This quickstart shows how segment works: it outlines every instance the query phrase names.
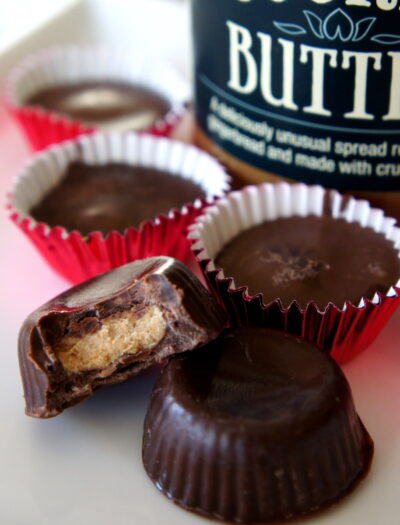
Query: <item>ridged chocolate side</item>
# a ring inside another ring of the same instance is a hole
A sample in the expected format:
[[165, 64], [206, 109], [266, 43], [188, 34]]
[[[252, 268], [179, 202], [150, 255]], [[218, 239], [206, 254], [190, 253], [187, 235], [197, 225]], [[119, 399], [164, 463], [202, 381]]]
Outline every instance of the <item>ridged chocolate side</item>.
[[[187, 380], [183, 363], [195, 355], [175, 357], [165, 368], [154, 389], [144, 428], [143, 461], [147, 473], [159, 490], [182, 507], [210, 518], [239, 523], [263, 523], [299, 517], [333, 504], [350, 491], [368, 470], [373, 452], [373, 444], [355, 411], [348, 383], [339, 369], [330, 359], [330, 367], [335, 368], [330, 388], [332, 396], [340, 396], [341, 403], [328, 403], [326, 411], [321, 407], [318, 412], [304, 417], [299, 427], [288, 425], [273, 428], [267, 421], [252, 421], [244, 416], [239, 418], [210, 410], [200, 393], [194, 390], [189, 400], [186, 394]], [[209, 349], [200, 351], [206, 360]], [[219, 380], [213, 376], [214, 387]]]
[[[69, 290], [45, 304], [26, 319], [19, 336], [19, 361], [26, 403], [26, 414], [36, 417], [52, 417], [92, 395], [95, 390], [126, 380], [156, 362], [160, 362], [170, 355], [199, 347], [218, 336], [226, 325], [226, 315], [196, 277], [180, 262], [167, 257], [156, 257], [128, 264]], [[167, 324], [166, 335], [153, 349], [134, 354], [125, 354], [105, 368], [79, 373], [66, 373], [55, 352], [55, 344], [72, 321], [77, 327], [82, 319], [96, 322], [124, 311], [140, 311], [152, 305], [159, 307]]]

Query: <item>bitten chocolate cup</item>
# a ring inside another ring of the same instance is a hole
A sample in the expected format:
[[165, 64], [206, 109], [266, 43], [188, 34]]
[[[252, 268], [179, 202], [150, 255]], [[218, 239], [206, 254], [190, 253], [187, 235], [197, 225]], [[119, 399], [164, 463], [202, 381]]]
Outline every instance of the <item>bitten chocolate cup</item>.
[[45, 418], [54, 417], [64, 410], [88, 398], [98, 389], [129, 379], [141, 371], [173, 354], [194, 349], [217, 337], [226, 325], [226, 315], [199, 280], [179, 261], [166, 257], [154, 257], [128, 264], [70, 289], [51, 300], [28, 316], [21, 329], [19, 339], [19, 361], [25, 396], [27, 414], [34, 417]]
[[192, 146], [165, 138], [131, 132], [121, 133], [97, 133], [61, 143], [33, 156], [17, 178], [8, 200], [9, 216], [34, 244], [51, 266], [60, 274], [75, 284], [133, 260], [159, 255], [172, 256], [186, 263], [192, 257], [185, 231], [203, 209], [228, 190], [230, 180], [219, 163], [214, 158]]
[[234, 326], [240, 325], [261, 326], [285, 331], [305, 339], [330, 352], [340, 363], [351, 359], [370, 344], [400, 304], [400, 229], [395, 227], [395, 219], [385, 217], [382, 210], [371, 208], [368, 202], [346, 197], [318, 186], [294, 185], [279, 183], [248, 187], [238, 192], [232, 192], [207, 210], [189, 229], [192, 248], [213, 292], [225, 304]]
[[228, 332], [198, 351], [175, 357], [166, 365], [154, 388], [144, 426], [143, 459], [145, 470], [158, 489], [169, 498], [186, 509], [210, 518], [238, 523], [266, 523], [300, 517], [332, 505], [350, 492], [368, 471], [373, 453], [373, 443], [355, 411], [349, 386], [340, 368], [330, 357], [308, 343], [284, 334], [261, 328], [248, 327]]
[[46, 49], [26, 57], [10, 74], [6, 83], [6, 105], [23, 130], [34, 149], [38, 150], [55, 143], [97, 130], [108, 131], [141, 130], [164, 136], [168, 136], [180, 120], [190, 96], [190, 86], [172, 67], [136, 52], [100, 46], [92, 47], [65, 46]]

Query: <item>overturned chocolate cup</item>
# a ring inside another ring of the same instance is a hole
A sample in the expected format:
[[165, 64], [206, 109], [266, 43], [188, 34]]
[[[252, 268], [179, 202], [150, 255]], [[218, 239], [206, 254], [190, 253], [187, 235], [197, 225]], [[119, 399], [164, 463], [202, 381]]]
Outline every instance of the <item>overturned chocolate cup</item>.
[[294, 185], [279, 183], [248, 187], [238, 192], [232, 192], [207, 210], [190, 228], [192, 248], [213, 292], [225, 304], [234, 325], [262, 326], [285, 331], [305, 339], [330, 352], [340, 363], [351, 359], [370, 344], [400, 304], [400, 229], [395, 227], [395, 219], [386, 217], [382, 210], [371, 208], [368, 202], [346, 197], [318, 186]]
[[26, 403], [26, 413], [31, 416], [41, 418], [53, 417], [91, 396], [95, 390], [126, 380], [153, 364], [164, 360], [167, 356], [196, 348], [215, 338], [223, 329], [226, 323], [225, 313], [195, 276], [179, 261], [166, 257], [155, 257], [128, 264], [68, 290], [39, 308], [26, 319], [20, 332], [19, 341], [19, 358]]
[[200, 350], [174, 358], [167, 364], [154, 388], [144, 427], [143, 460], [146, 471], [157, 488], [170, 499], [186, 509], [210, 518], [238, 523], [266, 523], [300, 517], [332, 505], [352, 490], [368, 471], [373, 453], [373, 444], [355, 410], [349, 385], [338, 365], [328, 356], [308, 343], [287, 335], [261, 328], [241, 328], [226, 333]]
[[43, 50], [28, 56], [10, 73], [6, 83], [6, 105], [25, 133], [35, 150], [96, 130], [113, 131], [140, 130], [163, 136], [169, 135], [181, 118], [190, 95], [190, 85], [172, 67], [145, 56], [140, 52], [101, 46], [61, 46]]

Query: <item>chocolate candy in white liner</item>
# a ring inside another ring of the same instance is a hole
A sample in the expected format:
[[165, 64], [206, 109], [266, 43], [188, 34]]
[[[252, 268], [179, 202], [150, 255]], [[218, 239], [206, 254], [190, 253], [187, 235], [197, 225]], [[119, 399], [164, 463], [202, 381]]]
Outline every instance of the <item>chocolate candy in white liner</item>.
[[145, 422], [143, 445], [143, 459], [145, 470], [158, 489], [180, 506], [207, 517], [237, 523], [265, 523], [299, 517], [332, 505], [352, 490], [368, 471], [373, 453], [373, 443], [355, 410], [349, 385], [339, 366], [328, 355], [305, 341], [263, 328], [241, 328], [227, 332], [198, 351], [174, 357], [164, 368], [154, 388]]
[[66, 115], [84, 122], [85, 124], [111, 130], [133, 130], [147, 128], [154, 124], [159, 119], [163, 118], [170, 111], [171, 107], [167, 99], [153, 90], [140, 85], [125, 82], [109, 81], [101, 81], [92, 82], [82, 82], [49, 87], [36, 93], [24, 103], [31, 105], [40, 106], [48, 110]]
[[197, 183], [164, 170], [141, 166], [134, 166], [122, 163], [109, 163], [102, 165], [91, 165], [80, 162], [73, 162], [68, 167], [64, 176], [29, 212], [37, 222], [43, 222], [52, 227], [61, 226], [70, 231], [77, 230], [85, 236], [94, 231], [100, 231], [104, 234], [116, 230], [121, 232], [130, 227], [139, 228], [143, 222], [148, 221], [161, 214], [167, 215], [169, 211], [206, 196], [204, 189]]
[[364, 296], [372, 300], [376, 292], [387, 293], [400, 279], [400, 261], [398, 252], [393, 243], [369, 227], [328, 216], [310, 216], [304, 217], [294, 216], [264, 222], [244, 230], [223, 246], [215, 259], [216, 266], [223, 269], [225, 276], [234, 277], [236, 287], [247, 286], [251, 296], [262, 292], [265, 305], [279, 297], [284, 307], [289, 307], [294, 300], [304, 309], [311, 302], [315, 302], [322, 311], [331, 302], [342, 308], [345, 302], [350, 300], [356, 307]]
[[31, 416], [41, 418], [53, 417], [91, 396], [94, 391], [109, 385], [121, 382], [173, 354], [197, 348], [217, 337], [226, 325], [226, 314], [200, 282], [183, 263], [168, 257], [153, 257], [125, 265], [72, 288], [48, 302], [28, 316], [21, 329], [19, 339], [19, 359], [26, 404], [26, 413]]

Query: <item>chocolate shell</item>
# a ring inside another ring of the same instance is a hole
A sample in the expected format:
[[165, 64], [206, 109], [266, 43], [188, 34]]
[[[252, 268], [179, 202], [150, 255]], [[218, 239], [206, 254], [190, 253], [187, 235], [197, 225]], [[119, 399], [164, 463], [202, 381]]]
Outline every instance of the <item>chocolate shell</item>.
[[148, 128], [158, 120], [164, 117], [171, 109], [171, 105], [167, 99], [153, 90], [138, 84], [123, 82], [103, 80], [88, 82], [78, 82], [47, 87], [35, 93], [25, 101], [25, 104], [41, 107], [59, 114], [63, 114], [83, 122], [87, 125], [127, 130]]
[[180, 261], [167, 257], [154, 257], [125, 265], [68, 290], [33, 312], [24, 323], [19, 335], [19, 358], [26, 403], [26, 413], [31, 416], [45, 418], [56, 416], [65, 409], [86, 399], [96, 390], [125, 380], [172, 354], [197, 348], [218, 336], [227, 323], [225, 314], [197, 278]]
[[68, 166], [62, 179], [29, 212], [37, 222], [43, 222], [52, 227], [61, 226], [70, 231], [77, 230], [85, 236], [94, 231], [100, 231], [104, 234], [115, 230], [121, 232], [131, 227], [139, 228], [146, 222], [162, 214], [167, 215], [173, 209], [180, 209], [186, 204], [207, 196], [201, 186], [192, 181], [164, 170], [121, 163], [109, 163], [102, 165], [92, 165], [81, 162], [74, 162]]
[[377, 292], [384, 294], [400, 279], [400, 263], [399, 254], [393, 243], [372, 229], [348, 221], [327, 216], [312, 216], [302, 217], [294, 216], [260, 223], [241, 232], [227, 243], [216, 257], [216, 266], [223, 269], [225, 276], [232, 276], [237, 287], [246, 286], [251, 297], [262, 292], [263, 301], [266, 305], [278, 298], [284, 307], [288, 307], [295, 301], [304, 309], [311, 303], [316, 303], [322, 311], [331, 302], [341, 307], [348, 301], [357, 306], [363, 297], [372, 299]]
[[352, 489], [368, 470], [373, 452], [373, 443], [355, 411], [349, 385], [340, 369], [331, 358], [308, 343], [286, 335], [260, 328], [243, 328], [227, 333], [201, 350], [174, 358], [167, 364], [154, 388], [145, 423], [143, 446], [143, 460], [146, 471], [158, 489], [180, 506], [207, 517], [237, 523], [263, 523], [303, 516], [335, 503]]

